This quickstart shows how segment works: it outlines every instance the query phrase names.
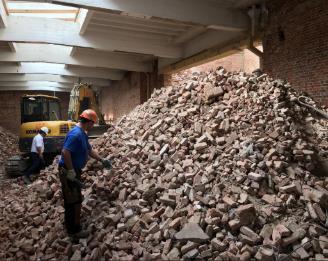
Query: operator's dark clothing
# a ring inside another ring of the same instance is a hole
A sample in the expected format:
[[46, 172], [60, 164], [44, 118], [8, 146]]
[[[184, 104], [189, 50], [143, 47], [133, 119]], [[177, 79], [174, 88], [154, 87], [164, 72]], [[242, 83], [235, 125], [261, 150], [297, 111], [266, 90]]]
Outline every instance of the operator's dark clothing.
[[32, 174], [39, 173], [41, 169], [42, 169], [46, 166], [45, 165], [43, 158], [40, 157], [38, 153], [32, 152], [30, 154], [30, 159], [32, 162], [31, 166], [28, 169], [24, 171], [23, 175], [30, 177]]
[[[79, 185], [72, 181], [67, 179], [67, 169], [65, 164], [63, 155], [62, 154], [59, 164], [59, 171], [60, 179], [62, 187], [62, 191], [64, 200], [65, 216], [65, 225], [66, 229], [69, 234], [73, 234], [78, 233], [81, 229], [80, 220], [81, 204], [83, 200], [81, 189]], [[71, 153], [71, 157], [74, 169], [76, 173], [76, 179], [80, 180], [82, 171], [82, 168], [86, 165], [91, 147], [88, 140], [88, 137], [84, 130], [78, 126], [76, 126], [68, 133], [65, 139], [64, 143], [63, 148]]]

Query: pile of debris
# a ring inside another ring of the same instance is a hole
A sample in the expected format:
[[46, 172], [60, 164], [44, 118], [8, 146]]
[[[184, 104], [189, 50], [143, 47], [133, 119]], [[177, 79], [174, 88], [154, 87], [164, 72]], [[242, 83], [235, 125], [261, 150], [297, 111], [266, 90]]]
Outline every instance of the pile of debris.
[[18, 152], [18, 137], [15, 135], [6, 130], [0, 126], [0, 179], [1, 181], [4, 177], [4, 162], [10, 157], [17, 154]]
[[9, 157], [13, 155], [17, 154], [18, 150], [18, 137], [10, 132], [6, 130], [0, 126], [0, 165]]
[[[72, 243], [63, 230], [63, 211], [55, 163], [46, 170], [38, 181], [26, 191], [26, 199], [21, 196], [22, 189], [18, 184], [10, 197], [0, 192], [2, 200], [0, 204], [0, 237], [6, 239], [0, 248], [0, 259], [61, 260], [112, 260], [179, 260], [183, 259], [224, 260], [328, 260], [328, 178], [318, 174], [327, 174], [326, 156], [328, 146], [327, 121], [319, 118], [297, 102], [299, 94], [282, 81], [272, 79], [264, 74], [260, 76], [228, 72], [221, 68], [208, 74], [196, 74], [177, 85], [156, 90], [151, 99], [123, 118], [94, 143], [94, 147], [104, 156], [113, 159], [113, 171], [103, 170], [98, 163], [90, 161], [85, 169], [84, 181], [88, 188], [84, 192], [83, 213], [85, 225], [91, 233], [87, 239], [81, 239], [78, 244]], [[119, 183], [112, 184], [112, 176], [118, 177]]]

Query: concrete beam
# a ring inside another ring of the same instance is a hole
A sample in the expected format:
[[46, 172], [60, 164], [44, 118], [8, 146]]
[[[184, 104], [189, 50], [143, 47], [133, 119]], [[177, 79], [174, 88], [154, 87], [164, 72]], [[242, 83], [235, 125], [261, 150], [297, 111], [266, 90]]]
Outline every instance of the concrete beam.
[[81, 19], [80, 24], [80, 35], [84, 35], [85, 32], [87, 28], [88, 24], [89, 24], [94, 12], [94, 11], [82, 9], [80, 12], [81, 12], [80, 19]]
[[3, 91], [46, 91], [63, 92], [69, 92], [72, 90], [69, 88], [63, 88], [44, 86], [40, 87], [30, 86], [22, 86], [24, 87], [16, 86], [0, 86], [0, 92]]
[[16, 43], [10, 42], [8, 43], [10, 48], [12, 52], [16, 52], [17, 51], [17, 47]]
[[[134, 29], [138, 28], [146, 30], [149, 29], [155, 29], [159, 31], [170, 31], [179, 33], [184, 32], [186, 28], [194, 27], [194, 25], [176, 23], [175, 21], [161, 20], [156, 20], [152, 19], [152, 20], [140, 18], [132, 18], [128, 16], [124, 15], [120, 15], [108, 13], [98, 12], [96, 10], [91, 22], [93, 24], [106, 24], [111, 26], [114, 25], [120, 25], [130, 27], [134, 26]], [[199, 27], [205, 28], [205, 26], [196, 26]]]
[[88, 32], [83, 35], [80, 35], [80, 28], [78, 24], [54, 19], [27, 17], [9, 16], [7, 18], [7, 28], [0, 28], [0, 41], [26, 43], [44, 43], [89, 48], [107, 51], [113, 51], [130, 52], [144, 54], [148, 54], [160, 57], [175, 58], [181, 57], [182, 53], [182, 49], [174, 45], [170, 45], [162, 43], [155, 42], [150, 39], [147, 40], [140, 38], [133, 37], [127, 34], [118, 33], [116, 34], [107, 34], [96, 32]]
[[70, 76], [64, 76], [48, 74], [0, 74], [0, 82], [7, 82], [11, 81], [16, 82], [40, 81], [54, 82], [63, 83], [70, 83], [72, 84], [80, 82], [84, 82], [89, 83], [100, 86], [110, 86], [111, 83], [110, 80], [101, 79], [95, 78], [82, 78]]
[[234, 39], [233, 41], [222, 44], [217, 45], [202, 51], [196, 54], [186, 58], [179, 61], [165, 61], [167, 60], [160, 61], [163, 66], [160, 66], [159, 71], [160, 73], [169, 74], [177, 72], [183, 70], [208, 62], [222, 58], [240, 51], [242, 49], [247, 48], [248, 44], [248, 39], [244, 37], [239, 38], [241, 39]]
[[138, 56], [131, 56], [127, 54], [100, 52], [77, 52], [71, 57], [71, 48], [66, 46], [37, 44], [19, 44], [16, 52], [0, 52], [0, 62], [37, 62], [54, 63], [80, 66], [98, 68], [118, 69], [131, 71], [146, 72], [150, 72], [153, 66], [149, 63], [141, 62], [137, 61]]
[[8, 66], [0, 65], [0, 73], [11, 74], [49, 74], [66, 76], [83, 77], [96, 78], [114, 80], [122, 80], [125, 72], [123, 71], [119, 71], [104, 69], [98, 69], [79, 67], [72, 67], [64, 68], [64, 66], [60, 67], [56, 64], [31, 63], [27, 63], [20, 66], [6, 65]]
[[60, 83], [56, 82], [40, 81], [30, 81], [28, 82], [0, 82], [0, 87], [25, 87], [32, 86], [37, 88], [38, 87], [44, 87], [42, 86], [61, 88], [67, 88], [67, 89], [75, 87], [73, 83]]
[[181, 44], [190, 40], [197, 36], [206, 32], [207, 30], [206, 28], [202, 27], [196, 27], [182, 34], [173, 41], [177, 44]]
[[3, 28], [7, 26], [7, 13], [5, 8], [4, 1], [2, 0], [0, 0], [0, 28]]
[[153, 17], [172, 20], [186, 23], [197, 24], [221, 30], [243, 31], [248, 29], [249, 23], [249, 18], [245, 13], [239, 10], [234, 10], [222, 7], [222, 5], [213, 1], [203, 0], [202, 1], [196, 0], [140, 0], [136, 1], [126, 0], [45, 0], [43, 1], [37, 0], [37, 2], [51, 2], [55, 4], [60, 4], [69, 6], [80, 7], [92, 10], [99, 10], [105, 12], [122, 12], [129, 15], [148, 18]]
[[159, 71], [162, 73], [171, 73], [176, 72], [180, 70], [187, 69], [200, 64], [224, 57], [228, 55], [232, 54], [238, 50], [248, 42], [248, 36], [246, 33], [230, 32], [225, 32], [225, 34], [221, 34], [214, 30], [210, 30], [206, 32], [191, 40], [185, 45], [183, 59], [159, 59]]
[[234, 39], [237, 39], [243, 36], [247, 38], [246, 34], [241, 34], [237, 32], [226, 32], [223, 34], [219, 33], [215, 30], [209, 30], [209, 31], [189, 41], [185, 46], [184, 51], [183, 58], [186, 58], [194, 55], [201, 52], [218, 45], [222, 46], [226, 44], [224, 43], [229, 43], [234, 41]]

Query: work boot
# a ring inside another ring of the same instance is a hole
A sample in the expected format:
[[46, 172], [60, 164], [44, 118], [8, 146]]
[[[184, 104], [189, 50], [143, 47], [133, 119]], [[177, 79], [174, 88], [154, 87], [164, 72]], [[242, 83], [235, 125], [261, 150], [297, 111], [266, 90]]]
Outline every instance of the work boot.
[[23, 180], [26, 185], [28, 185], [32, 183], [29, 177], [27, 176], [23, 176]]

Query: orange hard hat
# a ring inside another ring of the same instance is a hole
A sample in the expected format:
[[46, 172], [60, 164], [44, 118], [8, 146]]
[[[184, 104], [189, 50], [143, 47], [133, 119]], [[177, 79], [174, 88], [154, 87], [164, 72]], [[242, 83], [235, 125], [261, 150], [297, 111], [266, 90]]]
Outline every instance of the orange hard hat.
[[86, 109], [88, 110], [85, 110], [81, 113], [80, 118], [84, 118], [88, 120], [93, 121], [95, 124], [98, 120], [98, 119], [97, 115], [95, 111], [91, 109]]

